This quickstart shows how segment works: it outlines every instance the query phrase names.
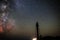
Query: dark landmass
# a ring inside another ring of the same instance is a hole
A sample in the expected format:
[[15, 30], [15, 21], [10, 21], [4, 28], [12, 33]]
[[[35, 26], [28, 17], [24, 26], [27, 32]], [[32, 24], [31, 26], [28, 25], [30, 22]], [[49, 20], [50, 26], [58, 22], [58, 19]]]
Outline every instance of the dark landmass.
[[41, 38], [38, 40], [60, 40], [60, 36], [52, 37], [54, 36], [47, 36], [43, 37], [39, 37]]
[[0, 34], [0, 40], [30, 40], [30, 37], [28, 36], [13, 36], [11, 35], [7, 36], [3, 34]]
[[1, 37], [0, 40], [30, 40], [30, 38], [25, 36], [26, 37], [22, 36], [24, 37], [19, 36], [21, 37], [13, 36], [14, 37], [10, 36], [9, 37], [7, 36], [3, 37]]
[[[0, 34], [0, 40], [32, 40], [31, 37], [27, 36], [8, 36]], [[53, 37], [51, 36], [47, 36], [43, 37], [41, 35], [39, 40], [60, 40], [60, 36]]]

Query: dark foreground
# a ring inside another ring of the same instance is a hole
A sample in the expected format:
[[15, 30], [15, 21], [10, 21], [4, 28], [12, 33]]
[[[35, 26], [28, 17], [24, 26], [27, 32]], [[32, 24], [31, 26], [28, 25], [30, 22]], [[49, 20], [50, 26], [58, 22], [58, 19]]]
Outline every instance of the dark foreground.
[[9, 35], [9, 36], [4, 34], [0, 34], [0, 40], [30, 40], [30, 37], [28, 36], [15, 36]]
[[[25, 36], [12, 36], [0, 35], [0, 40], [32, 40], [31, 37]], [[49, 36], [41, 37], [41, 35], [39, 40], [60, 40], [60, 36], [53, 37]]]
[[[28, 37], [0, 37], [0, 40], [33, 40]], [[38, 40], [60, 40], [60, 37], [43, 37], [45, 38], [41, 38]]]
[[49, 36], [45, 36], [45, 37], [40, 38], [40, 40], [60, 40], [60, 36], [53, 37]]

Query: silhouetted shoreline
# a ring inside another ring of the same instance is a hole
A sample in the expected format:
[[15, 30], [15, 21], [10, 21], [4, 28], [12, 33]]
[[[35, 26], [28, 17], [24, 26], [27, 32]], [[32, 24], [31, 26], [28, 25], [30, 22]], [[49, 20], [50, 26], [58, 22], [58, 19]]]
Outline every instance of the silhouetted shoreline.
[[40, 40], [60, 40], [60, 36], [52, 37], [54, 36], [46, 36], [44, 37], [40, 37]]
[[[0, 35], [0, 40], [32, 40], [30, 37], [26, 36], [6, 36], [2, 35], [1, 37]], [[60, 40], [60, 36], [52, 37], [54, 36], [49, 36], [41, 37], [41, 35], [39, 40]]]

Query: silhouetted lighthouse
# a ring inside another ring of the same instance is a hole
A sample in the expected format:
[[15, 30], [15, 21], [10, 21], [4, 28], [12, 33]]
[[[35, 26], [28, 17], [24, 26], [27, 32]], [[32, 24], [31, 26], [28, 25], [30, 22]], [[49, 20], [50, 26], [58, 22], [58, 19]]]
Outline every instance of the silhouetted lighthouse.
[[39, 40], [39, 25], [37, 21], [36, 24], [36, 28], [37, 36], [37, 40]]

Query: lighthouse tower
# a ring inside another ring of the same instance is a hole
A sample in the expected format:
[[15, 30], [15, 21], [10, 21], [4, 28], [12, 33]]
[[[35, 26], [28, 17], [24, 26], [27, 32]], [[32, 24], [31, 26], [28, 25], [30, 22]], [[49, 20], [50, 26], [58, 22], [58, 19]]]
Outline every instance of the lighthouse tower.
[[39, 40], [39, 25], [37, 21], [36, 24], [36, 28], [37, 36], [37, 40]]

